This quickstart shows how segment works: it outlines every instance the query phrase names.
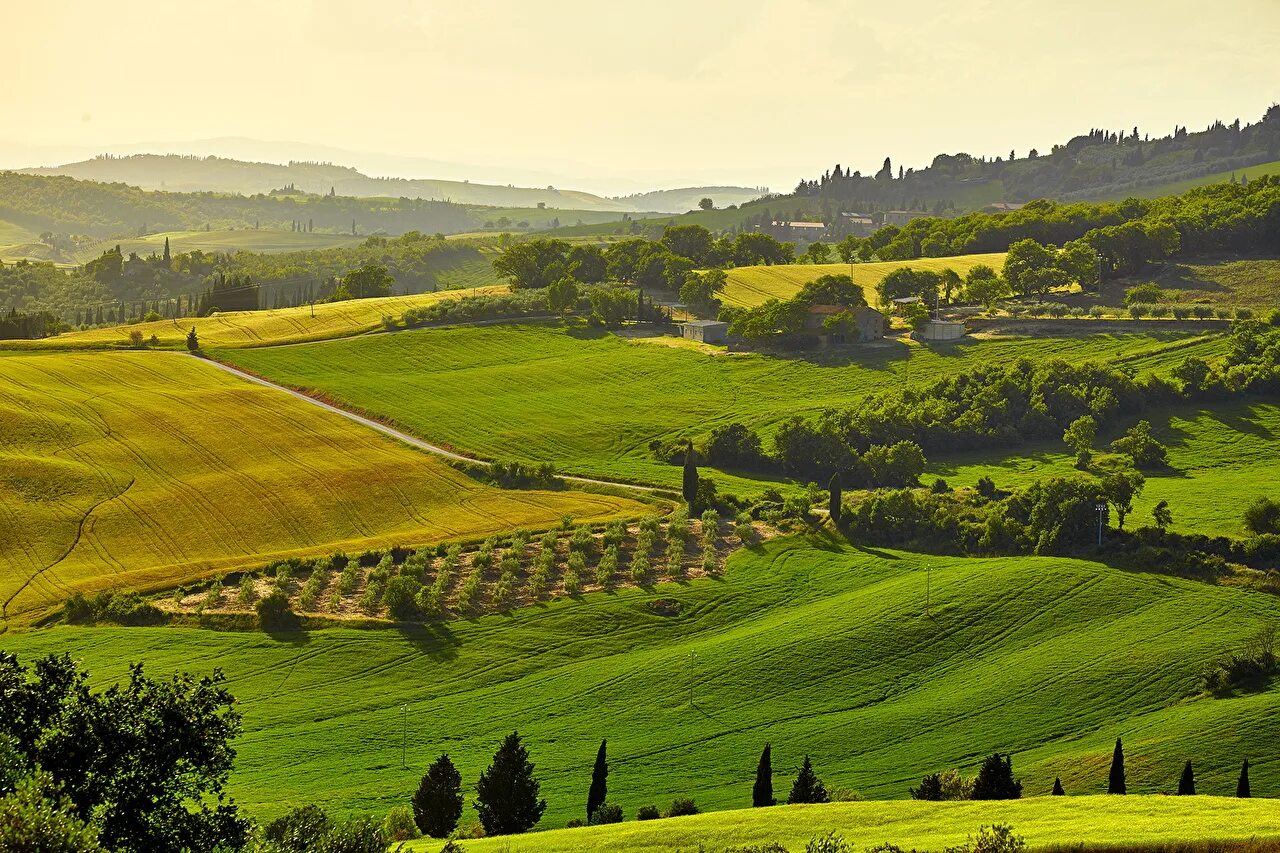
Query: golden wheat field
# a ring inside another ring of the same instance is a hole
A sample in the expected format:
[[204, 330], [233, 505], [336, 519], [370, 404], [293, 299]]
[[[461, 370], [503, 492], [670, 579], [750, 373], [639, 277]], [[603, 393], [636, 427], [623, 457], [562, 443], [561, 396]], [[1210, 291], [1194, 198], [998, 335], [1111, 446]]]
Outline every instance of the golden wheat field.
[[0, 599], [6, 624], [30, 623], [61, 604], [72, 592], [111, 589], [149, 590], [265, 563], [279, 557], [477, 537], [518, 527], [550, 527], [567, 514], [586, 521], [641, 513], [642, 506], [623, 499], [569, 492], [506, 491], [484, 486], [433, 457], [277, 391], [247, 383], [185, 354], [158, 352], [9, 354], [0, 356]]
[[876, 305], [875, 287], [889, 272], [902, 267], [908, 267], [938, 271], [949, 268], [963, 276], [972, 268], [980, 264], [988, 265], [999, 271], [1003, 265], [1005, 252], [937, 258], [924, 258], [912, 260], [864, 263], [803, 264], [742, 267], [728, 270], [726, 286], [722, 298], [726, 304], [744, 307], [754, 307], [772, 298], [787, 299], [795, 295], [803, 285], [823, 275], [836, 274], [850, 275], [864, 290], [869, 305]]
[[172, 319], [82, 330], [37, 340], [4, 342], [5, 349], [87, 349], [129, 345], [131, 332], [139, 332], [147, 342], [154, 334], [160, 347], [175, 348], [184, 346], [188, 331], [194, 326], [201, 347], [246, 347], [315, 341], [349, 336], [379, 329], [384, 315], [399, 316], [409, 309], [470, 295], [500, 293], [509, 290], [504, 284], [485, 287], [438, 291], [412, 295], [362, 299], [278, 309], [219, 313], [209, 317]]

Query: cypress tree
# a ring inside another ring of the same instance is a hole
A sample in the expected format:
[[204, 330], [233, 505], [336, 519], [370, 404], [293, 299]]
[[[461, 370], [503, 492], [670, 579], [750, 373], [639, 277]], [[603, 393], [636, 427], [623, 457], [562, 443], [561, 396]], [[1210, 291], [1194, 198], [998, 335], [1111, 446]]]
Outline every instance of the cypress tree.
[[163, 261], [166, 267], [168, 267], [171, 261], [171, 255], [169, 239], [166, 237], [164, 242], [163, 255]]
[[199, 348], [199, 343], [195, 327], [193, 325], [186, 338], [186, 346], [189, 352], [196, 352]]
[[752, 794], [753, 802], [753, 807], [765, 807], [774, 806], [777, 802], [773, 795], [771, 760], [771, 744], [766, 744], [759, 760]]
[[1124, 754], [1121, 739], [1117, 738], [1113, 754], [1113, 759], [1110, 771], [1107, 794], [1127, 794], [1126, 788], [1124, 765]]
[[517, 731], [505, 737], [489, 768], [481, 773], [477, 786], [477, 797], [474, 804], [485, 832], [489, 836], [519, 833], [527, 831], [537, 824], [546, 808], [546, 801], [538, 798], [540, 784], [533, 775], [534, 767]]
[[1236, 797], [1241, 798], [1251, 798], [1250, 786], [1248, 773], [1249, 769], [1249, 763], [1246, 758], [1243, 762], [1238, 781], [1236, 791]]
[[447, 754], [442, 754], [435, 761], [421, 780], [418, 788], [412, 799], [412, 805], [415, 823], [424, 834], [436, 838], [446, 838], [456, 827], [463, 811], [463, 796], [461, 790], [461, 777]]
[[607, 740], [602, 740], [595, 762], [592, 775], [592, 779], [587, 800], [587, 821], [589, 822], [599, 806], [606, 802], [607, 796], [607, 784], [608, 766], [606, 756], [606, 748]]
[[842, 508], [842, 484], [839, 472], [834, 472], [829, 483], [829, 513], [833, 526], [839, 528]]
[[1195, 795], [1195, 785], [1193, 768], [1191, 761], [1187, 761], [1183, 769], [1178, 785], [1177, 795]]
[[1022, 791], [1022, 783], [1013, 778], [1011, 756], [994, 753], [984, 761], [974, 779], [972, 796], [973, 800], [989, 800], [1020, 799]]
[[1065, 792], [1061, 784], [1060, 779], [1056, 777], [1055, 780], [1052, 791], [1052, 796], [1065, 796]]
[[829, 796], [823, 784], [812, 768], [810, 757], [806, 754], [801, 768], [793, 784], [787, 803], [791, 804], [808, 803], [829, 803]]
[[684, 465], [682, 490], [683, 496], [691, 512], [694, 511], [697, 496], [699, 477], [694, 458], [694, 451], [692, 441], [688, 441], [687, 444]]

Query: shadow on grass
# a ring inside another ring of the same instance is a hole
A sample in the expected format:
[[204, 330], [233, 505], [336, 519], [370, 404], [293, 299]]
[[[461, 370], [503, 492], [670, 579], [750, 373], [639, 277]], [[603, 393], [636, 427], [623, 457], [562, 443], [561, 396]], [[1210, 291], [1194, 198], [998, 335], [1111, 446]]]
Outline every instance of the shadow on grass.
[[445, 621], [435, 623], [397, 623], [396, 630], [421, 653], [436, 661], [447, 662], [456, 660], [461, 643]]

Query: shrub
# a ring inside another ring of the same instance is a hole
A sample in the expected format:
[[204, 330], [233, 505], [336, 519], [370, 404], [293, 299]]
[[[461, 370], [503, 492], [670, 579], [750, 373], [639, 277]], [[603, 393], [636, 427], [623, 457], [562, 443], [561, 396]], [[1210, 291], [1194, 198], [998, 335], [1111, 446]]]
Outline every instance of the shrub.
[[931, 487], [931, 491], [935, 494], [945, 494], [951, 491], [949, 484], [943, 478], [936, 478]]
[[1239, 320], [1248, 320], [1253, 318], [1254, 312], [1248, 308], [1237, 308], [1235, 311], [1235, 318]]
[[1268, 534], [1280, 534], [1280, 503], [1265, 496], [1258, 498], [1246, 508], [1243, 516], [1245, 527], [1251, 532], [1259, 535]]
[[615, 824], [623, 822], [623, 813], [621, 805], [605, 802], [600, 805], [590, 817], [589, 825], [595, 826], [600, 825]]
[[1167, 448], [1152, 436], [1150, 422], [1141, 419], [1135, 426], [1126, 431], [1125, 435], [1111, 443], [1112, 450], [1129, 455], [1137, 468], [1146, 469], [1164, 466], [1167, 460]]
[[330, 820], [323, 810], [314, 805], [306, 805], [293, 810], [267, 824], [262, 831], [262, 838], [271, 848], [289, 851], [307, 851], [318, 849], [331, 827]]
[[1135, 303], [1128, 306], [1130, 316], [1135, 319], [1140, 319], [1147, 316], [1151, 313], [1151, 306], [1143, 303]]
[[1020, 799], [1023, 785], [1013, 777], [1010, 755], [1001, 756], [998, 752], [984, 760], [973, 782], [972, 800], [995, 800]]
[[1149, 282], [1127, 289], [1124, 296], [1124, 305], [1130, 306], [1136, 304], [1153, 304], [1162, 301], [1164, 297], [1164, 293], [1158, 285], [1153, 282]]
[[594, 543], [594, 538], [589, 527], [583, 526], [576, 529], [570, 539], [569, 545], [571, 550], [586, 556], [591, 556]]
[[651, 569], [649, 559], [641, 553], [637, 553], [633, 558], [630, 564], [629, 573], [632, 581], [637, 584], [643, 584], [648, 578]]
[[576, 596], [581, 590], [581, 581], [579, 573], [570, 568], [564, 573], [563, 580], [563, 588], [565, 593], [570, 596]]
[[261, 626], [267, 628], [284, 626], [292, 616], [288, 598], [279, 588], [274, 588], [256, 603], [256, 612]]
[[735, 521], [734, 533], [740, 540], [744, 544], [751, 544], [755, 539], [755, 532], [750, 514], [743, 512], [738, 515]]
[[1179, 305], [1175, 305], [1172, 309], [1173, 316], [1179, 320], [1186, 320], [1191, 316], [1192, 310], [1189, 306]]
[[349, 561], [345, 565], [340, 574], [336, 589], [337, 593], [342, 596], [350, 596], [354, 591], [359, 581], [358, 566], [357, 561]]
[[610, 545], [605, 550], [596, 568], [595, 575], [597, 584], [603, 587], [608, 586], [617, 570], [619, 559], [618, 546]]
[[585, 825], [581, 818], [577, 818], [575, 817], [566, 822], [565, 827], [566, 829], [583, 828]]
[[1014, 836], [1011, 826], [997, 824], [989, 827], [985, 826], [980, 827], [977, 837], [965, 849], [975, 853], [1021, 853], [1028, 848], [1024, 837]]
[[1107, 313], [1106, 309], [1100, 305], [1094, 305], [1089, 308], [1088, 313], [1090, 317], [1097, 319], [1105, 317]]
[[1197, 319], [1208, 319], [1214, 316], [1214, 312], [1211, 307], [1203, 305], [1196, 305], [1191, 308], [1191, 312]]
[[413, 814], [408, 806], [396, 806], [389, 810], [382, 824], [382, 832], [385, 839], [389, 842], [399, 842], [417, 839], [421, 834], [414, 820]]
[[1150, 315], [1154, 318], [1164, 318], [1169, 316], [1171, 312], [1170, 307], [1166, 305], [1155, 305], [1150, 307]]
[[614, 521], [608, 525], [604, 532], [603, 543], [606, 548], [610, 546], [621, 546], [626, 537], [627, 531], [625, 523], [621, 521]]
[[815, 836], [808, 841], [805, 848], [805, 853], [853, 853], [853, 848], [834, 830], [823, 836]]
[[417, 611], [416, 598], [421, 588], [421, 584], [411, 577], [402, 575], [392, 578], [387, 582], [383, 595], [383, 601], [390, 615], [394, 618], [402, 621], [412, 619], [419, 615]]
[[662, 816], [657, 807], [653, 805], [647, 805], [639, 808], [636, 817], [636, 821], [644, 821], [658, 819]]
[[700, 810], [692, 798], [676, 798], [667, 811], [665, 816], [669, 818], [674, 817], [694, 815], [699, 814]]

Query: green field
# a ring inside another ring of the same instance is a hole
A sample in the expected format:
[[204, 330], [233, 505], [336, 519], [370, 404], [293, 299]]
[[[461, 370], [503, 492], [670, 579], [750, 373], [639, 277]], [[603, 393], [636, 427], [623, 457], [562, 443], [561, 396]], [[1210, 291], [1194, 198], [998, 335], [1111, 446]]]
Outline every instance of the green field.
[[971, 268], [980, 264], [988, 265], [999, 271], [1003, 265], [1005, 252], [938, 258], [924, 258], [915, 260], [848, 264], [804, 264], [742, 267], [729, 270], [723, 300], [726, 304], [752, 308], [772, 298], [787, 299], [795, 295], [803, 285], [823, 275], [834, 274], [850, 275], [863, 289], [869, 305], [876, 305], [875, 286], [889, 273], [901, 267], [908, 267], [938, 271], [949, 268], [963, 277]]
[[[130, 333], [137, 331], [148, 341], [154, 334], [160, 347], [184, 348], [188, 331], [195, 327], [201, 347], [251, 347], [319, 341], [362, 334], [381, 328], [383, 315], [399, 316], [409, 309], [472, 294], [472, 290], [445, 290], [407, 296], [361, 299], [292, 308], [220, 313], [207, 317], [164, 320], [75, 331], [44, 339], [0, 342], [0, 349], [25, 350], [70, 349], [98, 349], [130, 345]], [[506, 292], [505, 285], [488, 285], [477, 290], [482, 293]]]
[[1125, 198], [1153, 198], [1182, 194], [1197, 187], [1223, 183], [1233, 179], [1238, 182], [1242, 176], [1252, 180], [1263, 176], [1280, 174], [1280, 161], [1273, 161], [1239, 169], [1213, 173], [1194, 178], [1149, 186], [1129, 188], [1119, 192], [1103, 193], [1092, 195], [1085, 193], [1091, 200], [1108, 201], [1121, 200]]
[[[1131, 793], [1170, 792], [1185, 759], [1194, 760], [1200, 792], [1232, 794], [1241, 759], [1249, 756], [1255, 796], [1280, 794], [1280, 765], [1272, 748], [1280, 713], [1280, 688], [1218, 700], [1196, 696], [1202, 667], [1280, 616], [1276, 597], [1064, 558], [962, 559], [854, 549], [823, 539], [787, 538], [733, 556], [722, 579], [594, 594], [492, 616], [418, 629], [371, 631], [333, 629], [292, 636], [166, 628], [63, 628], [3, 635], [0, 645], [25, 657], [68, 650], [91, 669], [99, 686], [122, 677], [130, 661], [145, 660], [151, 673], [224, 667], [245, 718], [232, 791], [256, 816], [267, 817], [312, 800], [341, 812], [385, 809], [406, 802], [427, 762], [448, 750], [470, 790], [501, 736], [517, 728], [526, 738], [550, 807], [541, 826], [553, 829], [580, 815], [599, 739], [609, 738], [610, 795], [631, 819], [640, 806], [690, 795], [706, 810], [747, 806], [757, 758], [765, 741], [774, 744], [775, 791], [784, 797], [795, 767], [807, 752], [828, 785], [876, 798], [903, 798], [923, 773], [954, 767], [970, 773], [985, 754], [1009, 750], [1028, 796], [1046, 793], [1057, 775], [1072, 796], [1103, 792], [1114, 739], [1124, 736]], [[679, 615], [658, 615], [647, 606], [658, 596], [679, 602]], [[832, 828], [818, 818], [796, 836]], [[926, 581], [932, 590], [930, 615], [923, 614]], [[407, 767], [401, 768], [401, 733], [407, 744]], [[921, 807], [894, 804], [901, 816]]]
[[504, 491], [483, 486], [436, 459], [285, 394], [248, 383], [189, 356], [170, 353], [0, 355], [0, 594], [6, 625], [28, 623], [56, 608], [73, 592], [107, 588], [154, 589], [240, 568], [259, 568], [278, 557], [482, 536], [519, 526], [550, 527], [566, 513], [586, 519], [643, 512], [637, 503], [598, 495]]
[[[798, 853], [812, 837], [836, 831], [855, 851], [890, 842], [903, 849], [938, 850], [965, 843], [981, 826], [1008, 824], [1034, 848], [1074, 844], [1178, 843], [1193, 839], [1233, 840], [1280, 837], [1280, 817], [1270, 800], [1211, 797], [1105, 796], [1085, 797], [1040, 797], [1015, 801], [932, 803], [914, 802], [870, 802], [791, 806], [723, 812], [652, 822], [540, 833], [530, 836], [469, 842], [467, 850], [521, 853], [603, 853], [620, 850], [630, 853], [660, 853], [703, 844], [709, 851], [777, 842]], [[409, 845], [412, 851], [435, 851], [440, 843], [424, 840]]]
[[[1277, 450], [1280, 445], [1280, 406], [1259, 403], [1229, 402], [1198, 411], [1153, 412], [1144, 416], [1152, 423], [1155, 436], [1169, 447], [1169, 468], [1146, 472], [1146, 486], [1140, 499], [1135, 502], [1134, 527], [1150, 523], [1150, 510], [1161, 500], [1169, 501], [1174, 517], [1174, 529], [1187, 533], [1239, 536], [1247, 535], [1242, 522], [1243, 509], [1261, 494], [1280, 499], [1280, 485], [1275, 482]], [[1074, 468], [1074, 456], [1061, 442], [1046, 446], [1025, 448], [1005, 454], [968, 454], [932, 464], [928, 476], [943, 476], [953, 485], [972, 485], [980, 477], [989, 476], [1002, 488], [1021, 487], [1048, 476], [1086, 476]], [[1097, 442], [1100, 448], [1117, 435], [1105, 435]]]
[[[424, 330], [309, 346], [221, 351], [215, 356], [290, 386], [315, 390], [351, 406], [380, 415], [429, 440], [484, 457], [554, 462], [562, 471], [668, 485], [680, 482], [680, 468], [658, 462], [649, 449], [650, 441], [703, 437], [719, 424], [744, 421], [768, 434], [787, 417], [853, 405], [860, 396], [901, 386], [924, 384], [983, 365], [1017, 359], [1124, 360], [1137, 370], [1166, 368], [1192, 352], [1211, 357], [1225, 344], [1217, 337], [1197, 338], [1180, 333], [1094, 335], [1090, 337], [974, 340], [935, 349], [897, 340], [841, 353], [779, 357], [757, 354], [712, 354], [687, 348], [659, 346], [593, 330], [540, 325], [499, 326]], [[760, 484], [718, 477], [722, 488], [759, 490]]]
[[1183, 263], [1169, 263], [1155, 276], [1111, 284], [1104, 289], [1103, 300], [1121, 305], [1125, 290], [1142, 281], [1153, 281], [1164, 290], [1166, 301], [1185, 304], [1203, 303], [1215, 306], [1246, 307], [1265, 312], [1280, 306], [1280, 257], [1211, 260]]
[[165, 240], [169, 239], [171, 252], [175, 254], [195, 250], [232, 253], [239, 251], [270, 253], [324, 249], [354, 245], [366, 239], [348, 234], [295, 232], [281, 229], [231, 229], [212, 231], [195, 230], [155, 233], [141, 237], [106, 240], [83, 249], [76, 255], [81, 264], [96, 257], [109, 248], [119, 245], [126, 255], [133, 252], [142, 256], [162, 253]]

